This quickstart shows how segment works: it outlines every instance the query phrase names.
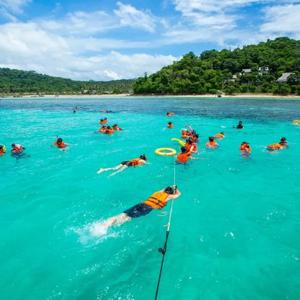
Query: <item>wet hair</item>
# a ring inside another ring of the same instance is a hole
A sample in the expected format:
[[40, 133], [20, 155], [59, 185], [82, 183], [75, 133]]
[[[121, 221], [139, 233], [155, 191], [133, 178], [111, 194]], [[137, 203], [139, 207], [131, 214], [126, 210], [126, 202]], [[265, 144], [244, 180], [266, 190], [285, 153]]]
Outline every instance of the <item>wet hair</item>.
[[0, 149], [3, 149], [5, 147], [2, 145], [0, 145]]
[[109, 126], [107, 126], [107, 129], [111, 129], [111, 127]]
[[193, 143], [192, 139], [190, 138], [189, 137], [186, 141], [186, 143], [191, 144]]
[[209, 137], [209, 141], [211, 142], [214, 141], [214, 137], [210, 136], [212, 137]]
[[182, 146], [181, 149], [182, 154], [183, 153], [187, 152], [187, 151], [186, 147]]
[[284, 137], [283, 136], [280, 140], [280, 141], [285, 142], [286, 142], [287, 139]]
[[63, 141], [63, 139], [61, 138], [57, 138], [57, 143], [62, 143]]
[[11, 147], [15, 147], [15, 144], [11, 144]]
[[176, 193], [177, 187], [178, 186], [169, 186], [165, 188], [164, 191], [165, 192], [168, 194], [172, 195]]
[[145, 154], [141, 155], [140, 154], [140, 159], [142, 159], [146, 161], [147, 159], [145, 155]]
[[169, 125], [173, 124], [171, 123], [173, 122], [168, 122]]
[[220, 134], [224, 135], [224, 132], [220, 132]]
[[119, 125], [115, 124], [111, 127], [117, 127]]

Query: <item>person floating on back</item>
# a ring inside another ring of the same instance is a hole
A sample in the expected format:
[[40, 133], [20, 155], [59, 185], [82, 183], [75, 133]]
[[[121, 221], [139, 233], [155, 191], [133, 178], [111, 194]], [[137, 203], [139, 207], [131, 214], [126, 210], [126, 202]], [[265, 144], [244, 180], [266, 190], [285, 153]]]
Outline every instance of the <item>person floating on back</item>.
[[174, 127], [172, 122], [168, 122], [167, 127], [167, 128], [172, 129]]
[[99, 123], [100, 125], [104, 125], [107, 124], [108, 120], [107, 118], [102, 118], [104, 119], [100, 119]]
[[224, 132], [220, 132], [218, 133], [213, 137], [216, 139], [223, 139], [225, 136]]
[[176, 162], [182, 164], [186, 164], [189, 160], [191, 157], [191, 152], [185, 147], [181, 147], [181, 153], [178, 154]]
[[284, 149], [288, 147], [287, 139], [284, 137], [282, 137], [278, 143], [274, 143], [267, 146], [267, 149], [270, 151], [280, 150]]
[[19, 156], [23, 154], [25, 149], [27, 149], [20, 144], [12, 144], [11, 146], [12, 150], [11, 148], [11, 154], [14, 156]]
[[145, 155], [144, 154], [142, 155], [139, 156], [141, 157], [130, 160], [121, 162], [120, 164], [115, 167], [109, 168], [101, 168], [97, 171], [97, 175], [98, 174], [109, 171], [116, 171], [109, 176], [113, 176], [123, 171], [129, 167], [133, 167], [145, 165], [147, 163], [147, 159]]
[[241, 122], [243, 121], [239, 121], [238, 124], [238, 125], [232, 127], [238, 129], [243, 129], [244, 127], [243, 123]]
[[180, 191], [177, 188], [177, 186], [169, 186], [164, 189], [156, 192], [151, 195], [148, 199], [126, 210], [122, 213], [108, 219], [101, 224], [102, 228], [106, 228], [107, 229], [112, 226], [116, 225], [117, 226], [129, 221], [134, 218], [136, 218], [147, 215], [153, 210], [158, 210], [162, 209], [167, 205], [168, 201], [173, 200], [177, 198], [181, 195]]
[[252, 150], [250, 144], [247, 142], [242, 142], [240, 146], [240, 150], [241, 154], [245, 156], [249, 156], [251, 154]]
[[209, 139], [207, 143], [206, 142], [206, 147], [210, 149], [215, 149], [219, 146], [218, 143], [217, 144], [214, 137], [209, 137]]
[[6, 152], [6, 147], [4, 145], [0, 145], [0, 156], [4, 155]]
[[68, 144], [65, 143], [62, 138], [56, 138], [58, 139], [54, 142], [54, 146], [60, 149], [64, 149], [68, 147]]

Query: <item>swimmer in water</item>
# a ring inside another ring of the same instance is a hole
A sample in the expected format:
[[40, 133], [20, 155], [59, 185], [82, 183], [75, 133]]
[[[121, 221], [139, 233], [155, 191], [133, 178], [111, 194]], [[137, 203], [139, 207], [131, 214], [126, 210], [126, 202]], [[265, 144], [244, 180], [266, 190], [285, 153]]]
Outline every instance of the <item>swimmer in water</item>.
[[4, 155], [6, 152], [6, 147], [4, 145], [0, 145], [0, 156]]
[[190, 151], [185, 147], [181, 147], [181, 153], [178, 154], [176, 162], [180, 164], [186, 164], [189, 160], [191, 157], [192, 156]]
[[114, 124], [112, 127], [113, 130], [116, 131], [121, 131], [124, 129], [120, 128], [117, 124]]
[[269, 151], [280, 150], [284, 149], [288, 147], [287, 139], [284, 137], [282, 137], [278, 143], [275, 143], [267, 146], [267, 148]]
[[209, 137], [209, 139], [207, 143], [206, 142], [206, 147], [210, 149], [215, 149], [219, 146], [216, 142], [214, 137]]
[[115, 225], [117, 226], [129, 221], [134, 218], [136, 218], [147, 215], [153, 210], [159, 210], [163, 208], [167, 205], [168, 201], [173, 200], [177, 198], [181, 195], [180, 191], [176, 188], [178, 187], [174, 185], [175, 186], [169, 186], [162, 190], [158, 191], [154, 193], [146, 200], [126, 210], [122, 213], [108, 219], [101, 224], [104, 228], [108, 228]]
[[56, 138], [58, 139], [54, 142], [54, 146], [60, 149], [64, 149], [69, 146], [68, 145], [68, 144], [65, 143], [62, 138]]
[[238, 125], [232, 127], [238, 129], [243, 129], [244, 127], [243, 123], [241, 122], [243, 121], [239, 121]]
[[216, 139], [223, 139], [225, 136], [224, 132], [220, 132], [218, 133], [213, 137]]
[[145, 165], [147, 163], [147, 159], [145, 155], [144, 154], [142, 155], [139, 156], [141, 157], [126, 161], [125, 161], [121, 163], [115, 167], [109, 168], [101, 168], [97, 171], [97, 175], [98, 174], [109, 171], [116, 171], [109, 176], [113, 176], [123, 171], [129, 167], [133, 167]]
[[168, 122], [167, 127], [167, 128], [172, 129], [173, 127], [173, 123], [172, 122]]
[[242, 155], [249, 156], [251, 154], [252, 150], [250, 144], [247, 142], [242, 142], [240, 146], [240, 150]]

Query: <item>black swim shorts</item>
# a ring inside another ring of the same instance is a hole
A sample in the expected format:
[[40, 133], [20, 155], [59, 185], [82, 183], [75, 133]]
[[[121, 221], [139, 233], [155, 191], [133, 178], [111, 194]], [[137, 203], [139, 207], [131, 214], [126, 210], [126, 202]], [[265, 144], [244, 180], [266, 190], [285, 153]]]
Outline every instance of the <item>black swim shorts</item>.
[[135, 218], [146, 215], [151, 212], [153, 208], [152, 208], [144, 203], [140, 203], [124, 211], [124, 213], [128, 215], [131, 218]]

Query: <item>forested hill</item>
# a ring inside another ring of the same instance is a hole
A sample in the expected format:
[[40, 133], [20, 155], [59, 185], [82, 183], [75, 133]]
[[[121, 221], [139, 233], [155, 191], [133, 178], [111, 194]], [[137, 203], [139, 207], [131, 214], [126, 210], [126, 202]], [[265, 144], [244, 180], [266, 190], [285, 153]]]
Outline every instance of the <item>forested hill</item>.
[[124, 93], [128, 93], [132, 92], [134, 80], [119, 80], [100, 82], [102, 81], [79, 81], [39, 74], [33, 71], [24, 71], [5, 68], [0, 68], [0, 95], [19, 94], [73, 94], [83, 94]]
[[236, 49], [231, 51], [226, 49], [219, 51], [213, 50], [203, 52], [199, 57], [191, 52], [187, 54], [180, 60], [170, 65], [163, 68], [158, 72], [149, 76], [145, 75], [134, 83], [134, 94], [216, 94], [224, 92], [228, 94], [241, 93], [263, 93], [286, 94], [300, 94], [300, 41], [282, 37], [255, 45], [251, 45]]

